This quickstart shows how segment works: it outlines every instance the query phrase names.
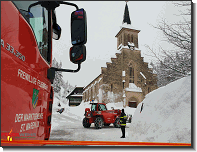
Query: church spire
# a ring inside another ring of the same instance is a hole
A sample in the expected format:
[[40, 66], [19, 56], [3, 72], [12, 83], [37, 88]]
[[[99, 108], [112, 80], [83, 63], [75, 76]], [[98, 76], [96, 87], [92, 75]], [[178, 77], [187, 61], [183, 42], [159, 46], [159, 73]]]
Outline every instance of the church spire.
[[125, 9], [124, 14], [123, 21], [123, 25], [124, 23], [131, 24], [129, 13], [128, 7], [127, 4], [128, 1], [126, 1]]

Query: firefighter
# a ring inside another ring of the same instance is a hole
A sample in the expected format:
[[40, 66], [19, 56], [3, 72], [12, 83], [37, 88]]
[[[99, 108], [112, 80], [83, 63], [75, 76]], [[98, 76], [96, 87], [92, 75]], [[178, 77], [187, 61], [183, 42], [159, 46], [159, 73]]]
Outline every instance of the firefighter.
[[120, 116], [120, 125], [122, 133], [122, 137], [119, 138], [125, 138], [125, 130], [127, 118], [126, 113], [125, 115], [124, 110], [123, 108]]

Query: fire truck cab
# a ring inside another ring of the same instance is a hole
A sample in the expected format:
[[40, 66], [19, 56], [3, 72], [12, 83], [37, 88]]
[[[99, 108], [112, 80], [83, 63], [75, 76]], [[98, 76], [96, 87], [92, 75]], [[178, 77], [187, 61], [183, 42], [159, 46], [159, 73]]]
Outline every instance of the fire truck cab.
[[[81, 62], [85, 61], [86, 57], [86, 53], [85, 44], [87, 40], [87, 34], [86, 13], [84, 9], [79, 9], [76, 4], [60, 1], [1, 1], [1, 140], [2, 146], [18, 146], [18, 144], [5, 143], [2, 141], [27, 140], [48, 140], [50, 135], [53, 98], [53, 89], [52, 84], [55, 77], [55, 71], [72, 72], [78, 72], [80, 69]], [[52, 68], [52, 38], [58, 40], [61, 35], [61, 27], [57, 24], [56, 19], [55, 8], [56, 8], [63, 4], [76, 7], [76, 11], [71, 13], [71, 38], [72, 46], [70, 50], [70, 61], [78, 65], [77, 70], [63, 69]]]

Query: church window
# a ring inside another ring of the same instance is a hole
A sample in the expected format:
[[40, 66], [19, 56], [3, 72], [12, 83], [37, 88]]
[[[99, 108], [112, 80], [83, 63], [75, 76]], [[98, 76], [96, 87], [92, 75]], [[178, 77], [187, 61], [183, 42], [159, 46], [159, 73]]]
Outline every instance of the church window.
[[130, 35], [128, 33], [128, 42], [130, 42]]
[[111, 93], [113, 89], [113, 84], [111, 84]]
[[131, 35], [131, 42], [133, 42], [133, 35]]
[[149, 86], [148, 89], [148, 93], [152, 91], [151, 90]]
[[129, 68], [129, 83], [134, 83], [134, 68], [130, 67]]
[[127, 43], [128, 43], [126, 34], [124, 34], [124, 44], [126, 47]]

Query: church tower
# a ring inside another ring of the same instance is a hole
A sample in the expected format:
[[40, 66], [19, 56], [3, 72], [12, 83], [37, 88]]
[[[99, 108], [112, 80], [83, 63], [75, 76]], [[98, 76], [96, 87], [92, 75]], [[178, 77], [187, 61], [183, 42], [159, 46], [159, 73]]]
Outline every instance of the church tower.
[[122, 25], [120, 30], [115, 37], [117, 37], [117, 48], [122, 44], [124, 46], [128, 46], [128, 42], [133, 43], [136, 48], [139, 48], [138, 43], [138, 34], [140, 31], [141, 30], [136, 30], [131, 24], [130, 16], [129, 15], [129, 11], [127, 3], [126, 2], [124, 13]]

